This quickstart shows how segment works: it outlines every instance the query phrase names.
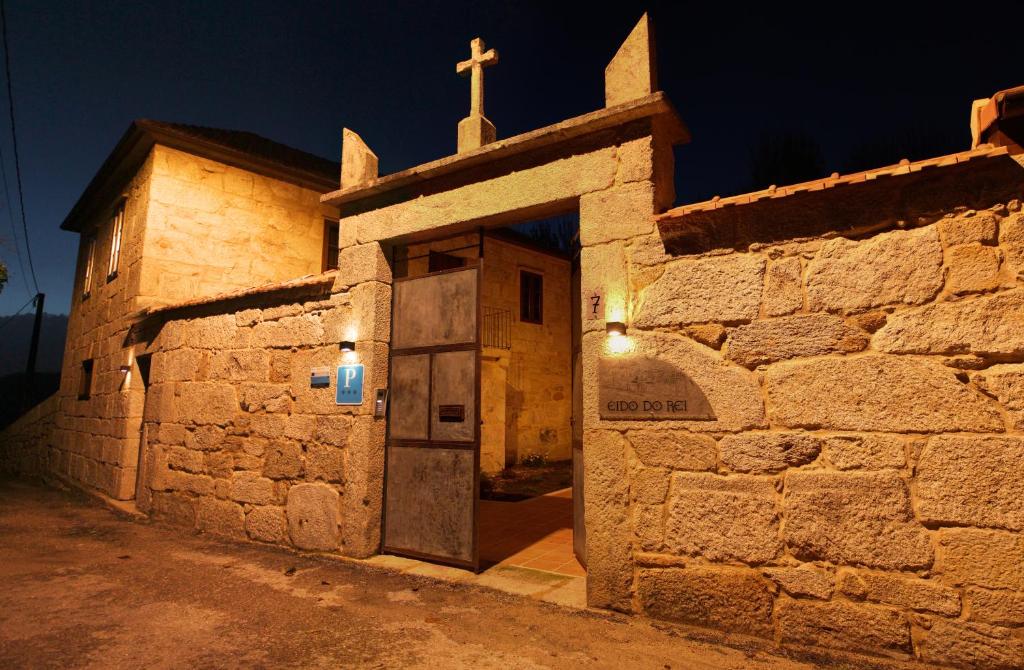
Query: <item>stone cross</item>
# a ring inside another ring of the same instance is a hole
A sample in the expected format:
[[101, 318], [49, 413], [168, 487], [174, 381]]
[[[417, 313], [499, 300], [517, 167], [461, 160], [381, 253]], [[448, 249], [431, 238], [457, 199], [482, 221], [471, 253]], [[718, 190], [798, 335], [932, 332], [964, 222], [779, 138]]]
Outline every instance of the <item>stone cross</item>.
[[471, 76], [471, 99], [470, 116], [477, 115], [483, 116], [483, 68], [498, 63], [498, 54], [493, 48], [484, 52], [484, 41], [480, 38], [474, 38], [471, 42], [471, 59], [459, 62], [456, 67], [457, 74], [465, 76], [468, 71]]
[[471, 99], [470, 114], [459, 123], [458, 142], [458, 152], [460, 153], [474, 149], [494, 141], [496, 137], [495, 126], [483, 115], [483, 68], [498, 63], [498, 55], [495, 49], [484, 51], [485, 47], [482, 38], [474, 38], [471, 42], [471, 58], [458, 63], [456, 67], [457, 73], [464, 76], [469, 73], [471, 77]]

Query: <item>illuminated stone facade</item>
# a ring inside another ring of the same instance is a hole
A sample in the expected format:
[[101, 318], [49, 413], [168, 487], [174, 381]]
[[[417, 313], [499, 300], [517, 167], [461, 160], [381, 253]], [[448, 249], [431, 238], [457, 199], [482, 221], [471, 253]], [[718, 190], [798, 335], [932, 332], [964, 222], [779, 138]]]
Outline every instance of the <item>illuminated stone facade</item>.
[[[1006, 147], [979, 146], [971, 152], [670, 210], [673, 200], [673, 147], [688, 133], [655, 82], [647, 21], [643, 20], [607, 68], [606, 109], [384, 177], [376, 177], [376, 158], [354, 132], [346, 131], [341, 188], [316, 199], [300, 188], [252, 185], [252, 197], [286, 197], [290, 205], [263, 206], [233, 234], [266, 224], [269, 237], [302, 238], [294, 259], [282, 258], [278, 276], [257, 255], [235, 249], [246, 266], [235, 276], [230, 259], [209, 258], [210, 278], [198, 278], [167, 256], [168, 280], [144, 279], [148, 250], [133, 221], [145, 212], [128, 201], [124, 268], [142, 286], [115, 298], [97, 288], [93, 317], [75, 304], [63, 391], [3, 433], [7, 466], [29, 472], [52, 472], [119, 497], [132, 498], [142, 405], [117, 367], [152, 355], [138, 505], [152, 514], [217, 533], [361, 557], [380, 550], [386, 424], [369, 406], [343, 407], [309, 387], [310, 367], [339, 362], [338, 340], [355, 341], [355, 358], [365, 366], [364, 393], [387, 386], [394, 251], [578, 210], [582, 295], [602, 292], [605, 318], [581, 320], [585, 513], [588, 604], [751, 636], [796, 650], [973, 667], [1007, 668], [1024, 666], [1024, 298], [1024, 166]], [[672, 364], [701, 389], [714, 414], [699, 420], [607, 420], [599, 407], [601, 358], [644, 355]], [[320, 202], [340, 217], [339, 270], [303, 279], [302, 254], [317, 251], [315, 220], [325, 215]], [[169, 193], [202, 192], [207, 162], [147, 159], [130, 184], [144, 192], [162, 163], [196, 167], [192, 177], [168, 181]], [[91, 405], [78, 405], [72, 393], [82, 348], [95, 347], [97, 392]], [[173, 196], [148, 215], [174, 248]], [[625, 323], [625, 337], [609, 337], [607, 322]], [[207, 247], [224, 227], [200, 227]], [[294, 230], [284, 232], [268, 213], [278, 211]], [[232, 194], [224, 174], [210, 188]]]
[[[309, 174], [284, 182], [281, 167], [274, 167], [274, 177], [206, 156], [208, 148], [196, 145], [191, 131], [143, 122], [133, 125], [64, 225], [81, 234], [59, 393], [46, 404], [55, 408], [45, 449], [32, 449], [22, 456], [37, 470], [49, 471], [121, 501], [135, 498], [145, 390], [135, 356], [147, 351], [129, 345], [139, 310], [320, 272], [325, 217], [336, 216], [336, 210], [320, 204]], [[108, 276], [114, 214], [123, 206], [124, 220], [117, 275]], [[91, 383], [83, 390], [84, 361], [91, 361]], [[319, 178], [328, 183], [331, 163], [326, 163]], [[90, 250], [92, 254], [90, 280], [85, 284]]]

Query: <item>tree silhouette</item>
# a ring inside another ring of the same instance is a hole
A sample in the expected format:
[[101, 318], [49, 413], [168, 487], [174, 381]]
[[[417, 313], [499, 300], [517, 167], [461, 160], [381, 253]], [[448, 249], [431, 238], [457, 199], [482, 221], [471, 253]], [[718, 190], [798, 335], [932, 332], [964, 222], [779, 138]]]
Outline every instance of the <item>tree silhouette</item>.
[[947, 131], [925, 128], [906, 128], [892, 134], [863, 141], [854, 147], [842, 168], [844, 173], [858, 172], [895, 164], [904, 159], [914, 161], [966, 150], [968, 146], [966, 140]]
[[571, 213], [515, 226], [512, 228], [523, 234], [543, 247], [571, 255], [576, 244], [578, 244], [577, 236], [579, 229], [579, 213]]

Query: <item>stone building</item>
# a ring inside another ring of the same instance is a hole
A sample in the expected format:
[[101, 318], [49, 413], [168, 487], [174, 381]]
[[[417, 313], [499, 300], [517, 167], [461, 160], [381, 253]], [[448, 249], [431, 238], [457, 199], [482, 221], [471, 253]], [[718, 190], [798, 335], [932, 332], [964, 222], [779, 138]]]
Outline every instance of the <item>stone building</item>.
[[[657, 84], [646, 16], [606, 68], [606, 108], [500, 141], [482, 109], [482, 67], [498, 59], [478, 42], [461, 69], [473, 74], [471, 115], [460, 124], [458, 154], [387, 176], [377, 175], [377, 159], [354, 132], [345, 131], [338, 185], [335, 166], [251, 146], [239, 154], [183, 128], [137, 127], [123, 140], [64, 224], [106, 254], [110, 230], [123, 230], [117, 277], [101, 281], [99, 261], [79, 264], [93, 282], [74, 301], [62, 390], [2, 434], [5, 468], [59, 478], [127, 500], [152, 516], [224, 535], [358, 557], [389, 552], [477, 568], [480, 553], [478, 479], [489, 436], [504, 435], [504, 458], [527, 439], [494, 399], [504, 351], [483, 341], [490, 307], [528, 315], [487, 273], [527, 271], [544, 277], [566, 319], [543, 334], [510, 333], [550, 359], [528, 364], [564, 391], [525, 393], [567, 431], [575, 469], [573, 530], [577, 553], [586, 561], [587, 604], [751, 636], [798, 651], [990, 668], [1024, 667], [1024, 157], [1021, 153], [1021, 89], [1006, 91], [974, 106], [974, 147], [961, 153], [674, 208], [672, 146], [687, 141], [687, 130]], [[566, 213], [578, 213], [580, 253], [576, 263], [522, 248], [495, 230]], [[339, 219], [337, 269], [321, 272], [326, 219]], [[340, 404], [342, 388], [354, 365], [361, 365], [362, 403]], [[330, 386], [310, 382], [325, 367]], [[560, 434], [552, 453], [567, 453]]]

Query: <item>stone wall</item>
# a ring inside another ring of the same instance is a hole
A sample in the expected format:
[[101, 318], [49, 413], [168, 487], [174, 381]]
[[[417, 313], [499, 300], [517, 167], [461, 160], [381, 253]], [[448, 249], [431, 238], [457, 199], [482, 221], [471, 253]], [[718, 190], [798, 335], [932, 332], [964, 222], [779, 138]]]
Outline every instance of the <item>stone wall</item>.
[[59, 410], [59, 395], [55, 394], [34, 407], [4, 429], [4, 439], [0, 440], [0, 471], [10, 474], [37, 477], [46, 477], [52, 470], [48, 459], [55, 454], [51, 443], [57, 414]]
[[[627, 352], [611, 351], [603, 334], [585, 321], [586, 421], [585, 451], [588, 463], [588, 522], [589, 555], [612, 555], [595, 563], [601, 580], [591, 601], [688, 624], [748, 633], [786, 645], [819, 647], [968, 667], [1023, 667], [1024, 663], [1024, 218], [1019, 199], [1005, 198], [980, 210], [918, 211], [916, 227], [873, 230], [675, 257], [667, 255], [657, 232], [584, 246], [584, 279], [602, 277], [630, 321]], [[704, 390], [717, 417], [711, 421], [605, 421], [597, 415], [596, 358], [633, 353], [653, 355], [676, 364]], [[584, 243], [604, 231], [583, 229]], [[964, 189], [964, 203], [978, 199]]]
[[[154, 158], [152, 152], [122, 191], [125, 198], [125, 214], [118, 275], [108, 281], [107, 272], [112, 233], [111, 216], [116, 203], [115, 198], [98, 218], [81, 231], [79, 259], [75, 274], [59, 393], [59, 411], [54, 418], [54, 429], [48, 440], [45, 461], [53, 474], [118, 499], [125, 500], [134, 497], [143, 393], [137, 385], [131, 385], [119, 367], [134, 364], [123, 347], [131, 325], [129, 314], [135, 310], [143, 264], [143, 241], [149, 209], [149, 193], [154, 171]], [[96, 239], [93, 274], [88, 297], [84, 297], [87, 242], [91, 235]], [[83, 374], [82, 362], [89, 359], [93, 360], [93, 378], [89, 399], [79, 399], [79, 392]]]
[[139, 303], [145, 306], [167, 304], [281, 281], [322, 272], [324, 218], [337, 218], [337, 208], [319, 204], [319, 192], [157, 144], [152, 153], [153, 166], [148, 217], [144, 240], [146, 261], [139, 289]]
[[[372, 401], [357, 407], [335, 405], [336, 367], [343, 362], [361, 362], [372, 355], [375, 343], [363, 340], [352, 355], [339, 352], [338, 342], [351, 338], [363, 305], [366, 294], [333, 286], [333, 273], [326, 274], [329, 280], [316, 295], [295, 296], [286, 290], [174, 311], [162, 322], [148, 349], [152, 354], [151, 383], [145, 405], [146, 451], [143, 458], [144, 489], [137, 504], [155, 517], [216, 534], [293, 546], [305, 550], [336, 551], [355, 556], [372, 555], [379, 543], [383, 450], [369, 439], [384, 423], [372, 417]], [[331, 387], [310, 388], [310, 372], [315, 365], [331, 369]], [[374, 387], [385, 387], [386, 380], [368, 365], [364, 379], [364, 398], [372, 398]]]
[[[209, 296], [225, 291], [272, 283], [321, 272], [324, 217], [337, 217], [337, 209], [319, 204], [319, 193], [157, 144], [128, 182], [92, 222], [83, 227], [68, 326], [57, 413], [40, 459], [55, 475], [121, 500], [134, 498], [145, 388], [129, 342], [133, 314], [141, 308]], [[108, 279], [107, 269], [112, 234], [111, 215], [122, 196], [126, 207], [118, 276]], [[83, 297], [87, 241], [93, 235], [96, 240], [93, 275], [88, 297]], [[89, 399], [79, 399], [83, 360], [93, 359], [93, 381]], [[0, 443], [19, 440], [7, 431]]]

